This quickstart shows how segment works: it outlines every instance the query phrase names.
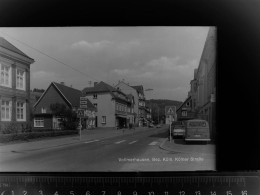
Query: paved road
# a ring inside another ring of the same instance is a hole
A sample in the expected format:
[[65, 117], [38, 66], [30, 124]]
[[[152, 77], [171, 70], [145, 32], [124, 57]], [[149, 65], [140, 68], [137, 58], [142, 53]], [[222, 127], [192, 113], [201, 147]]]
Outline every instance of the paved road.
[[[148, 131], [139, 132], [134, 134], [126, 135], [100, 140], [96, 139], [76, 144], [40, 150], [12, 152], [1, 156], [0, 163], [0, 171], [16, 171], [51, 172], [55, 171], [57, 172], [70, 171], [68, 172], [97, 171], [166, 171], [184, 170], [195, 169], [210, 170], [214, 169], [214, 157], [209, 155], [205, 156], [190, 156], [193, 154], [178, 154], [169, 152], [161, 149], [159, 146], [164, 141], [168, 134], [166, 127], [158, 129], [152, 129]], [[204, 158], [203, 162], [186, 162], [176, 161], [176, 157], [188, 158], [195, 157], [202, 157]]]

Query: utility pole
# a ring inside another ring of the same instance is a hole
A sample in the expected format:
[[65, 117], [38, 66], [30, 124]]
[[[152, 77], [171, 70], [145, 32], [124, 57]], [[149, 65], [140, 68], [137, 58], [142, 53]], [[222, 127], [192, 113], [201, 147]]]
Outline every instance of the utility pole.
[[159, 106], [157, 104], [158, 112], [158, 125], [159, 123]]

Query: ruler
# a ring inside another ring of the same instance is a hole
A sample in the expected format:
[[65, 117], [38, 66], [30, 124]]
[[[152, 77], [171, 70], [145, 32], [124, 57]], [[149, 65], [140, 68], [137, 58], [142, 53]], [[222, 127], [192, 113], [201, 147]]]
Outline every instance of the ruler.
[[223, 174], [212, 173], [208, 174], [204, 173], [196, 174], [171, 174], [167, 173], [166, 176], [146, 176], [139, 175], [135, 176], [101, 176], [101, 174], [79, 174], [75, 175], [71, 174], [58, 174], [60, 173], [50, 174], [45, 173], [43, 174], [10, 174], [12, 173], [4, 174], [0, 174], [0, 195], [72, 195], [107, 195], [111, 194], [116, 195], [205, 195], [256, 195], [260, 194], [260, 186], [259, 173], [249, 173]]

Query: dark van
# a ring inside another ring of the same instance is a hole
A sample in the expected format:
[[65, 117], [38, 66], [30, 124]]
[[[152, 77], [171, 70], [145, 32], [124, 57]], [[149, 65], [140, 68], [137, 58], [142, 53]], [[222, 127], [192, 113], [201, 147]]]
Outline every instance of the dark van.
[[205, 120], [197, 119], [193, 119], [191, 120], [187, 120], [186, 123], [185, 140], [186, 142], [191, 141], [206, 141], [206, 142], [210, 141], [210, 136], [209, 125], [207, 121]]

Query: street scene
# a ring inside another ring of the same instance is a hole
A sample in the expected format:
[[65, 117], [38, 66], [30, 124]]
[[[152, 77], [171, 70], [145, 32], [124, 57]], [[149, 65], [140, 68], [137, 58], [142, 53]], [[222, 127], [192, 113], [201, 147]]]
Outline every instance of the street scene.
[[96, 172], [177, 171], [216, 170], [216, 146], [215, 142], [217, 133], [215, 116], [216, 88], [216, 27], [71, 27], [63, 28], [0, 28], [0, 138], [0, 172]]

